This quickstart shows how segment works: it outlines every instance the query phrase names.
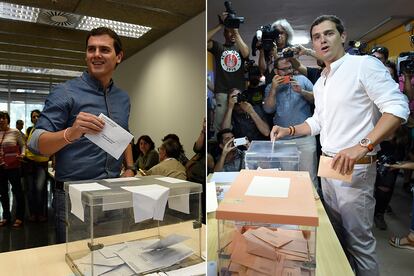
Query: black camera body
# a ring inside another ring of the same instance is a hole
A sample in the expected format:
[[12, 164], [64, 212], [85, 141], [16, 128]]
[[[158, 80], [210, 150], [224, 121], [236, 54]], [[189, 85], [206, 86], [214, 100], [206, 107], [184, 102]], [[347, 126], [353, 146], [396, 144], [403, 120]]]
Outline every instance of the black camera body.
[[409, 52], [401, 52], [397, 60], [397, 70], [398, 74], [403, 73], [409, 73], [414, 74], [414, 52], [413, 51]]
[[[262, 49], [264, 50], [265, 57], [266, 61], [270, 59], [270, 51], [276, 46], [276, 42], [280, 34], [279, 32], [276, 28], [272, 28], [270, 24], [264, 26], [260, 26], [256, 32], [256, 34], [253, 38], [251, 47], [252, 49], [252, 55], [256, 57], [256, 51]], [[261, 41], [261, 46], [257, 47], [257, 41]]]
[[246, 102], [248, 102], [249, 98], [249, 95], [247, 90], [242, 91], [241, 93], [237, 94], [237, 103]]
[[283, 58], [289, 58], [294, 57], [294, 51], [290, 49], [289, 50], [283, 51], [282, 54]]
[[379, 157], [377, 163], [377, 173], [382, 176], [385, 176], [390, 170], [389, 168], [384, 165], [387, 164], [395, 164], [396, 162], [396, 161], [393, 156], [392, 156], [384, 154], [380, 156]]
[[226, 28], [235, 29], [235, 28], [238, 29], [241, 23], [244, 23], [244, 17], [238, 17], [235, 12], [232, 8], [231, 3], [230, 1], [225, 1], [224, 3], [226, 10], [226, 11], [228, 14], [223, 23]]

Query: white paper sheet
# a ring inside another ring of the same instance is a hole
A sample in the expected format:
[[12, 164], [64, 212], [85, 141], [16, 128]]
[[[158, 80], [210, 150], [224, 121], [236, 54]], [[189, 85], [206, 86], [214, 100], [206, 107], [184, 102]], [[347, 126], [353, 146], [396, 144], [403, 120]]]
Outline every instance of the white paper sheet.
[[217, 183], [231, 183], [235, 180], [239, 173], [240, 172], [215, 172], [212, 177], [211, 180]]
[[254, 176], [245, 194], [247, 196], [271, 197], [276, 197], [287, 198], [288, 196], [290, 184], [290, 179], [288, 178], [272, 177]]
[[108, 258], [117, 257], [117, 256], [114, 252], [128, 245], [125, 243], [118, 243], [120, 244], [116, 244], [105, 246], [103, 247], [105, 248], [99, 249], [99, 251], [104, 257]]
[[206, 275], [206, 264], [207, 263], [203, 262], [194, 265], [179, 269], [171, 271], [167, 271], [166, 274], [169, 276], [191, 276]]
[[84, 136], [92, 142], [107, 152], [116, 159], [118, 160], [119, 158], [133, 138], [133, 135], [124, 129], [111, 119], [103, 114], [102, 113], [98, 116], [105, 121], [105, 125], [101, 132], [97, 134], [85, 134]]
[[171, 234], [160, 240], [154, 242], [142, 248], [145, 250], [152, 250], [165, 248], [182, 242], [186, 240], [190, 239], [190, 237], [176, 234]]
[[[113, 257], [108, 258], [104, 256], [101, 252], [97, 251], [93, 251], [94, 255], [94, 265], [109, 266], [115, 267], [124, 264], [124, 261], [116, 255]], [[91, 264], [91, 254], [88, 254], [88, 255], [80, 259], [79, 258], [79, 263], [84, 264]]]
[[181, 183], [186, 182], [188, 181], [180, 179], [169, 177], [161, 177], [159, 178], [155, 178], [155, 179], [170, 183]]
[[116, 268], [110, 271], [100, 275], [101, 276], [129, 276], [136, 275], [132, 269], [126, 264], [122, 264], [124, 265], [119, 266]]
[[215, 182], [210, 182], [206, 184], [206, 198], [207, 206], [206, 211], [207, 213], [214, 212], [215, 212], [218, 206], [217, 195]]
[[133, 193], [134, 218], [136, 223], [152, 218], [156, 220], [163, 220], [166, 205], [168, 198], [169, 192], [169, 188], [160, 185], [154, 184], [153, 185], [131, 186], [125, 186], [121, 188]]
[[127, 265], [138, 274], [157, 269], [161, 269], [172, 265], [192, 255], [193, 251], [188, 247], [182, 244], [176, 244], [176, 245], [158, 250], [154, 250], [147, 252], [143, 252], [139, 249], [135, 247], [126, 247], [116, 252], [119, 257], [124, 260]]
[[119, 182], [136, 181], [140, 179], [141, 178], [133, 177], [119, 177], [121, 178], [116, 178], [104, 179], [104, 181], [112, 183], [115, 182]]
[[69, 194], [71, 202], [71, 212], [76, 216], [83, 221], [84, 221], [84, 209], [83, 205], [81, 201], [81, 192], [86, 191], [109, 190], [110, 188], [104, 186], [98, 183], [94, 182], [90, 183], [80, 184], [75, 184], [69, 185]]
[[184, 195], [173, 196], [168, 198], [168, 204], [169, 208], [186, 214], [190, 214], [189, 201], [189, 194], [182, 194]]

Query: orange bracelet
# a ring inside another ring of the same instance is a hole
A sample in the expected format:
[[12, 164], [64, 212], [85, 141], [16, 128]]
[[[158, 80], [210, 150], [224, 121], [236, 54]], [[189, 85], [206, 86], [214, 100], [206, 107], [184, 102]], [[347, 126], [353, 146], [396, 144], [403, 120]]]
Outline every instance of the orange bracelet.
[[66, 136], [66, 133], [69, 128], [66, 128], [64, 131], [63, 136], [64, 140], [69, 144], [70, 144], [74, 141], [70, 141]]
[[291, 136], [294, 136], [296, 131], [295, 127], [293, 125], [292, 127], [292, 131], [293, 129]]

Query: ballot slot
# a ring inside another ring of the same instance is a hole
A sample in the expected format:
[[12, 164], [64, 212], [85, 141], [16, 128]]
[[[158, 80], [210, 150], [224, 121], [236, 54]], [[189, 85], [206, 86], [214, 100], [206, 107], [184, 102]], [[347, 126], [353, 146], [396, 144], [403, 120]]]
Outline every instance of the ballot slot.
[[[310, 178], [308, 172], [292, 171], [242, 170], [234, 181], [216, 210], [218, 241], [218, 269], [219, 275], [268, 275], [315, 275], [316, 263], [316, 235], [319, 222]], [[271, 193], [264, 190], [253, 194], [250, 187], [261, 188], [259, 182], [267, 187]]]
[[67, 242], [65, 258], [75, 275], [139, 275], [159, 271], [177, 270], [203, 262], [201, 242], [201, 201], [202, 185], [197, 183], [154, 175], [145, 177], [121, 179], [108, 179], [85, 181], [67, 182], [63, 185], [66, 193], [66, 232]]

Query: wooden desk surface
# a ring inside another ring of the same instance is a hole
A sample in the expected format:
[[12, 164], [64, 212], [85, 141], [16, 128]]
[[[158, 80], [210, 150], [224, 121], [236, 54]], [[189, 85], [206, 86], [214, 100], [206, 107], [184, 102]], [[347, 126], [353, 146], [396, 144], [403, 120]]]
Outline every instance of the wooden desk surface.
[[[354, 275], [348, 261], [331, 224], [319, 198], [316, 202], [319, 219], [319, 226], [317, 230], [316, 261], [316, 276], [330, 276], [335, 275], [348, 276], [354, 276]], [[208, 238], [207, 247], [208, 257], [207, 255], [208, 260], [217, 260], [217, 250], [218, 246], [217, 235], [217, 221], [215, 218], [215, 213], [209, 213], [207, 218], [208, 218], [207, 232]]]
[[[60, 244], [58, 245], [54, 245], [23, 250], [8, 252], [0, 254], [0, 275], [27, 276], [25, 275], [36, 276], [62, 276], [73, 275], [73, 273], [68, 265], [65, 261], [66, 244]], [[188, 227], [192, 227], [192, 221], [181, 223], [161, 227], [161, 235], [179, 233], [185, 235], [191, 236], [191, 239], [184, 243], [194, 249], [196, 242], [198, 239], [198, 231], [191, 231], [191, 233], [186, 233], [185, 229], [191, 229]], [[111, 236], [99, 239], [109, 244], [148, 237], [149, 230], [142, 230], [140, 231]], [[205, 251], [205, 227], [203, 226], [201, 233], [201, 239], [202, 251]], [[86, 241], [77, 241], [70, 244], [72, 248], [83, 245]]]

